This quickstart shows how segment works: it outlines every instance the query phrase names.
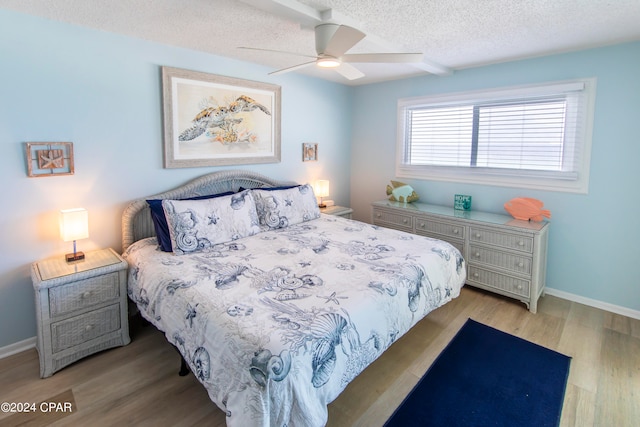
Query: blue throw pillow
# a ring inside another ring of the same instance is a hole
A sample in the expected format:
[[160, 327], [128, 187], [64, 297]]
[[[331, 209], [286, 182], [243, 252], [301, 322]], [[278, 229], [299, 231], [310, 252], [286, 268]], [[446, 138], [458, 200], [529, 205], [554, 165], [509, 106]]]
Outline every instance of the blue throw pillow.
[[[162, 206], [162, 199], [150, 199], [145, 201], [149, 204], [151, 216], [156, 234], [158, 243], [162, 251], [167, 252], [173, 252], [169, 229], [164, 210]], [[212, 195], [198, 196], [180, 200], [197, 200], [215, 198], [235, 194], [234, 192], [230, 191]]]

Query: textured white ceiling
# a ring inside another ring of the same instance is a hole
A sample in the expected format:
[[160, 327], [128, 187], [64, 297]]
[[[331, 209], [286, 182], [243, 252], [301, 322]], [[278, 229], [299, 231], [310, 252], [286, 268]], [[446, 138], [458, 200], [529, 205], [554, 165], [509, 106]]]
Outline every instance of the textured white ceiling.
[[56, 20], [176, 46], [212, 53], [268, 66], [275, 70], [298, 64], [307, 59], [290, 55], [242, 50], [239, 46], [257, 47], [315, 55], [313, 24], [319, 22], [311, 15], [330, 9], [332, 21], [354, 26], [367, 34], [366, 38], [349, 52], [423, 52], [426, 60], [423, 67], [401, 64], [357, 64], [358, 68], [366, 74], [364, 78], [350, 82], [334, 71], [307, 67], [298, 72], [347, 84], [362, 84], [434, 72], [467, 68], [505, 61], [601, 46], [640, 39], [640, 0], [297, 0], [0, 0], [0, 7]]

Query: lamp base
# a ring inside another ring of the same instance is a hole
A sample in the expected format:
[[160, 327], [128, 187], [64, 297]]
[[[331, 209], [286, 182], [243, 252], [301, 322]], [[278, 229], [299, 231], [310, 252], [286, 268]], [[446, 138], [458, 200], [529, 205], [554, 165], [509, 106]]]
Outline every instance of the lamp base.
[[79, 261], [85, 259], [85, 254], [82, 252], [77, 252], [75, 253], [70, 253], [65, 255], [65, 259], [67, 263]]
[[326, 204], [322, 203], [317, 206], [320, 208], [326, 208], [327, 206]]

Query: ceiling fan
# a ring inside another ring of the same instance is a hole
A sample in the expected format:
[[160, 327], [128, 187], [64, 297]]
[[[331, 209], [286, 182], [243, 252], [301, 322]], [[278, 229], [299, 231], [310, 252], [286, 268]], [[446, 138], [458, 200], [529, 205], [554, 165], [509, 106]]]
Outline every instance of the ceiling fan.
[[299, 56], [314, 59], [306, 62], [269, 73], [273, 75], [294, 71], [313, 64], [326, 68], [332, 68], [349, 80], [355, 80], [365, 75], [350, 63], [417, 63], [423, 60], [423, 53], [373, 53], [351, 54], [345, 53], [365, 37], [364, 33], [350, 26], [331, 23], [323, 23], [315, 26], [315, 33], [316, 55], [314, 56], [276, 50], [247, 47], [239, 47], [243, 49], [265, 51]]

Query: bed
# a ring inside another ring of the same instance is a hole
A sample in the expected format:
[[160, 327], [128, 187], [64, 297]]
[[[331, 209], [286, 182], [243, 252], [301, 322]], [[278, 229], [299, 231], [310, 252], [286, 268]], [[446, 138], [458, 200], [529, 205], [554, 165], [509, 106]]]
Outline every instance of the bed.
[[[247, 171], [223, 171], [206, 175], [172, 190], [132, 202], [123, 213], [123, 255], [129, 264], [128, 293], [143, 317], [164, 333], [168, 341], [177, 348], [193, 373], [204, 386], [213, 402], [226, 413], [227, 426], [321, 426], [327, 424], [327, 407], [353, 379], [408, 330], [431, 311], [458, 296], [465, 279], [465, 263], [457, 249], [445, 242], [320, 213], [311, 186], [276, 180]], [[151, 207], [161, 205], [164, 218], [153, 220]], [[162, 219], [166, 220], [169, 232], [157, 228]]]

